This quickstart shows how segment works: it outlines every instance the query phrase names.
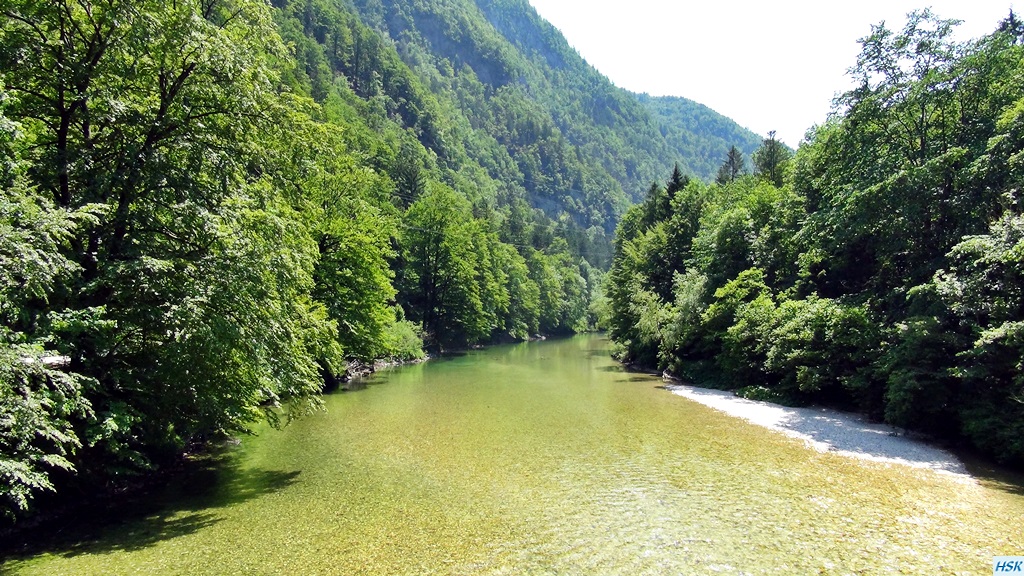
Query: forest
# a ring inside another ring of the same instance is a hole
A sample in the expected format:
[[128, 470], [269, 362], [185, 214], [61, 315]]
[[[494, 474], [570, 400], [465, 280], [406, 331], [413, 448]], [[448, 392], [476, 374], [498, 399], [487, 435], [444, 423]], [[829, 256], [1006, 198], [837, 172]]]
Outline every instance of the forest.
[[1024, 199], [1024, 25], [1013, 13], [991, 34], [965, 43], [954, 40], [955, 21], [943, 20], [927, 10], [911, 13], [903, 30], [873, 26], [850, 73], [856, 86], [836, 99], [833, 116], [810, 132], [794, 155], [769, 137], [752, 157], [753, 171], [748, 175], [742, 152], [732, 148], [711, 184], [674, 174], [624, 215], [616, 231], [614, 258], [601, 308], [622, 360], [695, 382], [735, 390], [741, 396], [793, 405], [822, 404], [858, 410], [876, 419], [972, 449], [998, 462], [1020, 466], [1024, 461], [1024, 261]]
[[1024, 144], [1024, 26], [1012, 15], [990, 36], [966, 43], [952, 41], [953, 23], [920, 11], [901, 32], [874, 28], [853, 71], [859, 87], [840, 97], [834, 117], [812, 131], [796, 153], [691, 101], [626, 93], [592, 68], [523, 0], [176, 0], [0, 0], [0, 490], [0, 514], [7, 523], [74, 499], [116, 490], [175, 466], [185, 456], [266, 421], [277, 427], [322, 408], [322, 393], [339, 384], [352, 364], [407, 360], [485, 344], [608, 328], [624, 361], [781, 403], [830, 403], [968, 445], [1004, 463], [1024, 462], [1023, 299], [1019, 274], [1024, 226], [1019, 195]]
[[0, 4], [0, 356], [0, 511], [9, 521], [52, 503], [110, 491], [172, 466], [184, 455], [266, 420], [277, 426], [322, 407], [321, 394], [344, 378], [349, 363], [415, 359], [431, 352], [587, 330], [595, 325], [593, 305], [612, 255], [611, 232], [643, 180], [670, 166], [674, 152], [641, 104], [585, 63], [525, 2], [409, 2], [350, 4], [328, 0], [188, 0], [176, 2], [113, 0], [2, 0]]

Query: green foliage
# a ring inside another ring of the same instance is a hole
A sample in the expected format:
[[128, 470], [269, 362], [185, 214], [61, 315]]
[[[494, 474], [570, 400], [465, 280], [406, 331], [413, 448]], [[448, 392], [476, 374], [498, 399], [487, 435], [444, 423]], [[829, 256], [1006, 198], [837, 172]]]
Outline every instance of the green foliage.
[[395, 320], [388, 328], [384, 338], [384, 348], [385, 352], [382, 357], [396, 361], [422, 360], [425, 356], [422, 335], [418, 325], [406, 319], [400, 307], [394, 307]]
[[964, 383], [964, 397], [969, 398], [960, 409], [963, 433], [975, 446], [993, 455], [1001, 462], [1018, 464], [1024, 461], [1024, 423], [1024, 379], [1021, 375], [1024, 364], [1024, 321], [1012, 321], [984, 330], [970, 348], [962, 353], [963, 367], [958, 374]]
[[342, 346], [359, 353], [375, 350], [394, 314], [379, 322], [392, 292], [386, 264], [391, 226], [373, 205], [374, 177], [346, 154], [335, 132], [320, 127], [312, 150], [295, 137], [314, 135], [317, 108], [277, 93], [275, 64], [285, 56], [265, 4], [243, 0], [206, 3], [5, 3], [0, 55], [10, 76], [7, 115], [18, 123], [4, 120], [5, 188], [1, 209], [3, 403], [12, 420], [3, 425], [4, 494], [9, 509], [24, 509], [33, 492], [52, 487], [48, 472], [63, 467], [95, 480], [156, 465], [188, 444], [244, 429], [261, 418], [281, 423], [318, 405], [322, 366], [340, 367]]
[[707, 274], [714, 287], [719, 287], [753, 265], [763, 270], [776, 288], [787, 288], [794, 282], [798, 273], [795, 263], [801, 247], [796, 234], [805, 216], [803, 199], [788, 187], [777, 188], [768, 183], [745, 178], [726, 188], [712, 191], [714, 198], [702, 202], [700, 216], [689, 248], [690, 262]]
[[734, 122], [703, 105], [684, 98], [668, 96], [656, 97], [642, 94], [637, 97], [653, 116], [659, 131], [672, 147], [676, 158], [685, 158], [684, 168], [690, 173], [706, 181], [713, 180], [721, 163], [721, 151], [735, 145], [742, 154], [753, 155], [761, 140], [748, 130], [742, 128]]
[[310, 116], [317, 113], [316, 105], [300, 99], [288, 102], [296, 109], [281, 113], [272, 140], [268, 141], [263, 153], [268, 156], [265, 166], [279, 165], [274, 184], [285, 193], [297, 210], [296, 217], [302, 218], [318, 248], [312, 296], [324, 305], [332, 320], [337, 323], [337, 340], [347, 357], [368, 361], [386, 354], [383, 345], [385, 334], [396, 320], [390, 305], [395, 297], [389, 260], [394, 254], [390, 240], [396, 232], [397, 215], [388, 202], [391, 182], [362, 163], [345, 142], [345, 131], [339, 126], [314, 121]]
[[937, 317], [913, 317], [895, 326], [894, 334], [890, 335], [891, 343], [877, 361], [877, 370], [887, 377], [885, 388], [885, 420], [898, 426], [922, 430], [939, 435], [947, 433], [951, 422], [957, 422], [959, 387], [951, 362], [962, 345], [962, 338], [948, 328], [941, 325]]
[[662, 362], [669, 371], [676, 374], [682, 374], [684, 370], [682, 363], [686, 358], [701, 358], [707, 356], [707, 348], [703, 339], [704, 333], [703, 319], [708, 309], [707, 277], [691, 269], [684, 274], [675, 274], [675, 299], [669, 326], [666, 329], [661, 351]]
[[746, 173], [745, 161], [742, 154], [736, 146], [730, 146], [725, 160], [720, 167], [716, 176], [716, 183], [725, 185], [734, 181], [740, 176]]
[[705, 333], [708, 350], [715, 352], [715, 361], [726, 375], [744, 381], [763, 382], [766, 347], [770, 345], [770, 333], [774, 326], [775, 306], [770, 290], [764, 282], [764, 274], [760, 269], [754, 268], [740, 273], [737, 277], [715, 292], [713, 303], [708, 307], [701, 320]]
[[53, 203], [30, 187], [25, 172], [27, 167], [17, 152], [23, 137], [19, 124], [8, 119], [2, 112], [9, 100], [0, 90], [0, 158], [2, 162], [2, 193], [0, 197], [0, 515], [8, 517], [28, 509], [30, 500], [40, 491], [55, 489], [50, 474], [58, 470], [74, 471], [73, 457], [83, 443], [74, 423], [92, 415], [92, 407], [83, 392], [95, 382], [80, 374], [65, 370], [69, 359], [47, 348], [47, 340], [36, 333], [35, 326], [47, 320], [45, 305], [58, 286], [74, 274], [76, 267], [62, 252], [78, 227], [94, 218], [91, 207], [75, 213], [55, 209]]
[[[74, 470], [73, 455], [83, 444], [74, 423], [92, 415], [91, 404], [82, 392], [95, 383], [81, 374], [64, 371], [68, 359], [47, 348], [45, 340], [33, 333], [33, 325], [44, 320], [45, 303], [59, 283], [74, 273], [75, 266], [62, 255], [61, 250], [74, 233], [77, 221], [85, 220], [55, 209], [52, 204], [25, 186], [22, 169], [16, 158], [6, 158], [13, 181], [4, 186], [0, 201], [0, 515], [7, 516], [27, 510], [35, 492], [55, 489], [49, 474], [56, 470]], [[9, 129], [15, 128], [0, 114], [0, 121]]]
[[736, 389], [736, 396], [750, 400], [775, 403], [786, 406], [800, 406], [799, 402], [794, 401], [791, 397], [785, 395], [778, 390], [761, 385], [754, 385]]
[[643, 205], [628, 210], [616, 232], [614, 264], [607, 277], [611, 334], [621, 348], [622, 357], [736, 389], [747, 397], [794, 403], [820, 402], [856, 407], [875, 418], [967, 443], [1003, 462], [1024, 463], [1024, 378], [1024, 276], [1024, 223], [1019, 195], [1024, 179], [1024, 85], [1011, 79], [1024, 75], [1024, 50], [1012, 22], [980, 40], [964, 43], [952, 41], [953, 23], [925, 11], [911, 14], [904, 30], [894, 32], [880, 25], [862, 40], [863, 50], [851, 72], [858, 86], [838, 99], [835, 117], [813, 130], [792, 159], [770, 136], [753, 156], [756, 178], [740, 176], [739, 153], [729, 154], [715, 186], [689, 185], [670, 198], [656, 185]]
[[502, 330], [512, 338], [524, 340], [539, 332], [540, 300], [540, 287], [532, 279], [527, 261], [509, 244], [496, 244], [494, 266], [506, 273], [507, 291], [509, 297], [507, 313]]
[[413, 318], [423, 325], [429, 339], [444, 347], [463, 346], [480, 341], [488, 334], [480, 288], [476, 275], [480, 262], [473, 243], [476, 230], [468, 202], [447, 186], [435, 185], [409, 208], [402, 240], [404, 266], [399, 280], [402, 294], [409, 299], [402, 303]]
[[756, 175], [767, 180], [778, 187], [782, 186], [788, 172], [792, 153], [784, 144], [775, 140], [775, 131], [771, 131], [768, 138], [763, 141], [761, 146], [751, 156]]
[[82, 390], [92, 382], [79, 375], [62, 371], [58, 365], [65, 360], [44, 349], [41, 345], [18, 342], [16, 336], [6, 328], [0, 328], [0, 443], [0, 515], [9, 516], [28, 509], [30, 500], [38, 491], [55, 489], [49, 474], [56, 470], [74, 470], [75, 466], [71, 459], [82, 444], [74, 425], [75, 421], [91, 416], [91, 407]]
[[963, 388], [961, 397], [964, 433], [977, 445], [996, 453], [1002, 460], [1021, 460], [1020, 423], [1024, 408], [1024, 380], [1022, 373], [1024, 354], [1024, 280], [1021, 276], [1024, 262], [1024, 216], [1007, 215], [992, 224], [989, 234], [966, 238], [950, 252], [950, 270], [937, 272], [934, 279], [935, 289], [949, 315], [958, 325], [966, 338], [959, 342], [959, 361], [949, 369], [959, 380]]
[[[281, 50], [265, 5], [241, 1], [206, 5], [115, 3], [85, 10], [79, 5], [14, 5], [4, 39], [4, 57], [18, 75], [19, 104], [11, 110], [21, 117], [42, 122], [30, 125], [41, 145], [33, 148], [33, 181], [63, 209], [80, 210], [94, 202], [105, 206], [94, 222], [71, 241], [68, 255], [81, 272], [53, 308], [73, 314], [102, 304], [101, 323], [53, 324], [54, 339], [84, 373], [101, 381], [102, 391], [92, 399], [98, 414], [124, 414], [131, 427], [107, 436], [101, 426], [89, 441], [94, 447], [111, 442], [110, 453], [119, 453], [123, 444], [142, 454], [145, 445], [179, 446], [222, 430], [235, 430], [285, 404], [301, 406], [320, 385], [313, 358], [337, 356], [330, 343], [333, 330], [321, 307], [308, 298], [317, 248], [291, 208], [277, 200], [271, 180], [247, 169], [274, 105], [271, 59]], [[24, 51], [38, 53], [39, 59], [18, 59]], [[74, 102], [60, 96], [70, 89], [78, 95]], [[76, 26], [88, 31], [84, 36], [69, 34]], [[74, 70], [71, 75], [54, 72], [59, 67]], [[70, 50], [61, 38], [74, 38]]]
[[779, 377], [779, 392], [809, 399], [844, 404], [856, 403], [869, 414], [878, 410], [875, 387], [870, 372], [871, 362], [877, 355], [880, 340], [877, 327], [863, 307], [846, 305], [836, 301], [812, 296], [805, 299], [784, 301], [777, 310], [774, 328], [764, 341], [767, 346], [765, 367]]
[[566, 242], [555, 242], [545, 253], [536, 251], [529, 255], [527, 259], [530, 275], [539, 287], [539, 324], [542, 332], [554, 334], [586, 331], [589, 327], [588, 312], [590, 297], [590, 288], [578, 265], [574, 265], [572, 256], [568, 252]]

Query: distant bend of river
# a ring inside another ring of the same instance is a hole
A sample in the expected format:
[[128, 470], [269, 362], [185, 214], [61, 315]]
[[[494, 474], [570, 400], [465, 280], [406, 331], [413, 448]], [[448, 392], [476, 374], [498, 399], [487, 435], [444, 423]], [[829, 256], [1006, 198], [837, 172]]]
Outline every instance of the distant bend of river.
[[658, 389], [660, 378], [626, 372], [608, 356], [608, 340], [595, 334], [566, 339], [500, 346], [377, 373], [363, 390], [328, 395], [326, 412], [297, 421], [281, 432], [262, 428], [258, 437], [245, 437], [223, 465], [198, 481], [170, 487], [150, 513], [69, 534], [32, 557], [7, 559], [0, 573], [27, 574], [806, 574], [988, 574], [996, 555], [1024, 555], [1024, 489], [992, 480], [969, 484], [926, 470], [857, 460], [805, 448], [804, 444]]

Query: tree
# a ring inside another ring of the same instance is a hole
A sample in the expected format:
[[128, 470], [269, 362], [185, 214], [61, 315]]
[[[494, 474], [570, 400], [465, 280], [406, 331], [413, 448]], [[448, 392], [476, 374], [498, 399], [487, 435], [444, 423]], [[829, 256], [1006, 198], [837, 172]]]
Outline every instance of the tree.
[[1024, 24], [1011, 9], [1007, 18], [1001, 21], [999, 25], [998, 31], [1004, 33], [1009, 34], [1013, 39], [1015, 43], [1021, 43], [1024, 39]]
[[33, 145], [24, 148], [28, 182], [60, 209], [74, 214], [90, 208], [96, 217], [78, 226], [59, 251], [76, 269], [49, 298], [46, 317], [35, 329], [71, 360], [69, 370], [99, 381], [87, 395], [96, 416], [81, 424], [87, 445], [79, 461], [93, 468], [147, 466], [151, 459], [220, 433], [243, 429], [260, 418], [278, 419], [286, 406], [300, 412], [315, 404], [320, 385], [316, 358], [338, 358], [335, 330], [323, 307], [309, 298], [318, 249], [298, 214], [281, 197], [260, 147], [279, 110], [272, 62], [286, 53], [274, 29], [268, 4], [253, 0], [126, 1], [4, 1], [0, 53], [3, 68], [19, 80], [10, 84], [16, 98], [8, 112], [30, 132]]
[[276, 167], [274, 184], [300, 213], [317, 247], [318, 256], [314, 270], [313, 297], [324, 306], [338, 327], [337, 340], [347, 357], [368, 360], [386, 355], [385, 335], [395, 322], [393, 276], [388, 259], [395, 256], [391, 241], [396, 232], [397, 211], [388, 202], [391, 184], [385, 176], [361, 164], [344, 140], [346, 132], [338, 125], [316, 122], [305, 112], [317, 110], [312, 102], [298, 99], [289, 103], [294, 109], [282, 113], [273, 130], [268, 130], [264, 143], [265, 167]]
[[0, 185], [0, 415], [0, 510], [0, 516], [9, 516], [28, 509], [30, 500], [40, 491], [55, 489], [50, 474], [57, 470], [74, 470], [73, 455], [83, 444], [78, 424], [92, 416], [92, 407], [84, 392], [96, 384], [89, 378], [66, 369], [67, 359], [49, 347], [45, 337], [36, 330], [37, 323], [45, 320], [46, 303], [62, 283], [75, 272], [76, 266], [61, 253], [79, 226], [94, 216], [86, 210], [75, 214], [60, 210], [27, 183], [24, 164], [12, 149], [18, 143], [20, 127], [2, 115], [7, 97], [0, 87]]
[[755, 169], [755, 174], [767, 180], [776, 186], [781, 187], [792, 154], [787, 147], [775, 139], [776, 131], [770, 131], [767, 139], [763, 140], [762, 145], [753, 155], [752, 159]]
[[873, 177], [883, 176], [888, 171], [903, 169], [908, 165], [920, 166], [930, 158], [945, 152], [953, 145], [958, 131], [947, 125], [958, 118], [950, 108], [957, 104], [957, 99], [951, 97], [951, 90], [956, 86], [954, 64], [965, 48], [951, 38], [958, 21], [940, 19], [927, 9], [910, 13], [904, 29], [896, 34], [882, 24], [872, 27], [872, 34], [860, 40], [862, 48], [856, 64], [849, 72], [858, 86], [838, 98], [838, 103], [848, 108], [848, 119], [866, 125], [859, 130], [864, 139], [860, 146], [874, 146], [890, 164], [874, 169]]
[[503, 243], [497, 243], [494, 247], [494, 265], [504, 270], [507, 275], [507, 288], [509, 296], [508, 312], [504, 322], [504, 333], [513, 338], [523, 340], [539, 332], [540, 298], [540, 289], [530, 277], [530, 271], [524, 258], [514, 247]]
[[674, 199], [676, 193], [685, 188], [690, 183], [690, 178], [681, 172], [678, 162], [674, 166], [673, 171], [666, 185], [666, 192], [668, 195], [670, 201]]
[[400, 205], [406, 207], [417, 199], [424, 192], [427, 181], [418, 150], [418, 146], [405, 141], [395, 159], [390, 171], [392, 179], [395, 183], [394, 195], [398, 197]]
[[720, 184], [726, 184], [733, 181], [745, 172], [745, 161], [742, 154], [736, 146], [731, 146], [727, 154], [726, 159], [720, 167], [715, 181]]
[[432, 342], [442, 347], [461, 346], [477, 342], [489, 334], [490, 328], [485, 319], [485, 313], [476, 276], [479, 262], [474, 246], [474, 228], [476, 224], [472, 219], [469, 202], [445, 185], [435, 184], [409, 208], [404, 219], [405, 229], [401, 241], [405, 265], [398, 283], [410, 317], [420, 322]]
[[953, 372], [960, 381], [962, 393], [958, 406], [963, 434], [975, 444], [1004, 461], [1024, 462], [1024, 442], [1021, 435], [1024, 430], [1024, 377], [1021, 372], [1024, 355], [1024, 226], [1024, 216], [1008, 213], [992, 224], [987, 234], [967, 237], [951, 251], [949, 269], [937, 271], [932, 285], [958, 329], [967, 337]]

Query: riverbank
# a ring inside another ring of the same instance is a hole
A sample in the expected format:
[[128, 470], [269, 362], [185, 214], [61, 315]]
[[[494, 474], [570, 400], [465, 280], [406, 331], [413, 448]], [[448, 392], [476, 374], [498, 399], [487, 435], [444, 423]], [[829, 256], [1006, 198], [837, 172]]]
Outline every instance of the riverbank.
[[889, 425], [871, 422], [861, 415], [820, 407], [795, 408], [741, 398], [728, 391], [703, 388], [671, 382], [664, 387], [673, 393], [730, 415], [804, 441], [811, 448], [820, 452], [831, 452], [854, 458], [929, 469], [970, 482], [975, 481], [958, 458], [950, 452], [931, 445]]

